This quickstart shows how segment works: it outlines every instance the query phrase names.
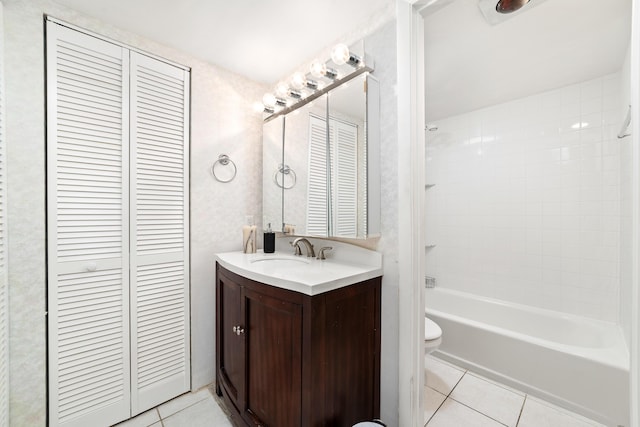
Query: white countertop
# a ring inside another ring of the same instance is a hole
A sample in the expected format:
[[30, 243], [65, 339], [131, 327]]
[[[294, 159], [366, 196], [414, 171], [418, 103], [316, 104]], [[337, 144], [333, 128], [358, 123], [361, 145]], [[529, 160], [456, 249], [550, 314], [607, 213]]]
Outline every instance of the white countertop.
[[[271, 254], [265, 254], [261, 251], [253, 254], [245, 254], [241, 251], [221, 253], [215, 255], [215, 259], [226, 269], [249, 279], [277, 287], [302, 293], [311, 296], [337, 289], [369, 279], [383, 275], [381, 253], [357, 247], [347, 248], [342, 246], [354, 246], [334, 242], [330, 242], [334, 250], [326, 261], [304, 256], [295, 258], [290, 251], [279, 250]], [[279, 259], [283, 262], [264, 260], [269, 258]]]

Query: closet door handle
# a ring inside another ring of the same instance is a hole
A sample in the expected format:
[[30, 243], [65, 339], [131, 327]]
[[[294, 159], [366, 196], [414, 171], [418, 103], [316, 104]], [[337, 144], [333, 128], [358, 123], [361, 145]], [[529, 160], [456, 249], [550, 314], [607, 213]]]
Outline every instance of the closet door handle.
[[234, 326], [232, 329], [235, 334], [239, 336], [245, 332], [245, 330], [240, 326]]

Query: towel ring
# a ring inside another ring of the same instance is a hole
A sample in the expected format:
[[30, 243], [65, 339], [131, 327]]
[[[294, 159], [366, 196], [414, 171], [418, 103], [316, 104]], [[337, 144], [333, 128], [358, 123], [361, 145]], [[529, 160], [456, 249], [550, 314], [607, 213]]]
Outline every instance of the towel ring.
[[[288, 165], [280, 164], [278, 168], [274, 174], [274, 181], [278, 187], [285, 189], [289, 189], [293, 188], [296, 184], [297, 178], [295, 172]], [[291, 177], [292, 181], [291, 185], [287, 186], [285, 184], [285, 174]], [[282, 184], [278, 180], [278, 176], [282, 176]]]
[[[211, 171], [213, 175], [216, 180], [223, 183], [227, 183], [233, 180], [236, 176], [237, 172], [237, 168], [235, 163], [230, 159], [228, 155], [224, 154], [221, 154], [211, 167]], [[228, 179], [221, 179], [217, 176], [216, 171], [216, 165], [221, 164], [222, 166], [226, 166], [230, 164], [233, 166], [233, 175]]]

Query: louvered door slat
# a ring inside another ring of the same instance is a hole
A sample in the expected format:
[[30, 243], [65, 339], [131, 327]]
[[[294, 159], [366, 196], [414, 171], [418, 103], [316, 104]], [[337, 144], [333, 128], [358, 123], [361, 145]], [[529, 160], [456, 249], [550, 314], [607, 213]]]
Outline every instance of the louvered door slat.
[[334, 235], [338, 237], [353, 238], [357, 237], [357, 179], [357, 153], [358, 129], [356, 125], [335, 120], [332, 127], [334, 131], [331, 135], [331, 141], [332, 151], [335, 155], [332, 171], [334, 175], [332, 182], [334, 186], [333, 201], [332, 206], [334, 210], [332, 217], [334, 221]]
[[120, 47], [47, 21], [48, 143], [47, 161], [49, 282], [49, 343], [50, 425], [55, 426], [109, 425], [130, 417], [128, 227], [128, 100], [128, 56], [127, 52]]
[[310, 115], [309, 119], [309, 166], [307, 190], [308, 197], [307, 204], [307, 234], [315, 236], [328, 236], [327, 195], [327, 129], [325, 120], [314, 115]]
[[189, 82], [188, 73], [176, 67], [156, 61], [142, 55], [131, 53], [132, 173], [131, 270], [133, 287], [131, 295], [132, 321], [132, 413], [141, 412], [188, 390], [190, 371], [188, 304], [188, 285], [189, 281], [188, 262], [188, 104]]

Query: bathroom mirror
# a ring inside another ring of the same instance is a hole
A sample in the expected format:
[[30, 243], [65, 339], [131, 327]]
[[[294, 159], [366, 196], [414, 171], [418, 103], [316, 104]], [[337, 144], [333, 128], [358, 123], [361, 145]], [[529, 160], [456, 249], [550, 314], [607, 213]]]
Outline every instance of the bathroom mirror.
[[[305, 236], [353, 238], [362, 239], [379, 234], [380, 211], [379, 136], [379, 84], [369, 73], [362, 74], [332, 89], [328, 93], [293, 111], [265, 122], [264, 128], [263, 163], [264, 173], [263, 188], [265, 221], [270, 222], [274, 230]], [[280, 136], [281, 144], [276, 141]]]
[[282, 231], [282, 205], [283, 199], [282, 188], [277, 184], [282, 182], [283, 175], [287, 180], [285, 184], [289, 185], [288, 176], [282, 173], [283, 157], [284, 116], [279, 116], [270, 121], [263, 124], [263, 226], [265, 229], [270, 225], [273, 231]]

